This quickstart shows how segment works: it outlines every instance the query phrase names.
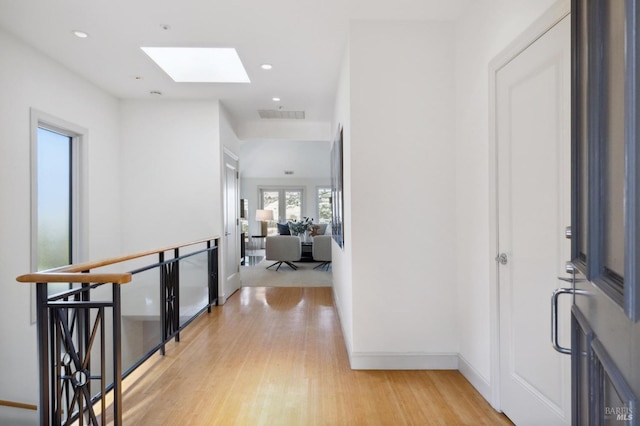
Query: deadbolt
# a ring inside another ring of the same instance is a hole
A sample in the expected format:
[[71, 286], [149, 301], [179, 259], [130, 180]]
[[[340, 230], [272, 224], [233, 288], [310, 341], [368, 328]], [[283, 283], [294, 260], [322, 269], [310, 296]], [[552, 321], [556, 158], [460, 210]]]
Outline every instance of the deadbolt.
[[569, 274], [574, 274], [576, 271], [575, 267], [572, 262], [567, 262], [565, 265], [565, 272]]
[[567, 226], [565, 229], [565, 236], [567, 239], [571, 239], [572, 237], [572, 230], [571, 226]]

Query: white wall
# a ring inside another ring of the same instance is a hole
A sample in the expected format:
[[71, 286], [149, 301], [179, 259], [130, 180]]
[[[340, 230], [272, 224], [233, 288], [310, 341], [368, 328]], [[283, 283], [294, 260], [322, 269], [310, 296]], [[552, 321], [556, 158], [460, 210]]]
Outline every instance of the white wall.
[[81, 179], [88, 199], [86, 215], [89, 246], [86, 251], [87, 258], [102, 258], [121, 254], [120, 189], [119, 165], [120, 157], [118, 101], [70, 72], [66, 68], [0, 31], [0, 51], [3, 57], [0, 72], [0, 116], [2, 120], [0, 128], [0, 233], [2, 240], [0, 247], [0, 281], [3, 287], [0, 303], [0, 340], [3, 346], [0, 352], [0, 399], [37, 404], [38, 377], [35, 327], [30, 324], [30, 284], [17, 284], [15, 277], [30, 271], [30, 129], [29, 112], [32, 107], [87, 129], [89, 134], [84, 143], [88, 151], [86, 173]]
[[489, 73], [489, 63], [497, 55], [556, 1], [550, 0], [478, 0], [469, 3], [456, 26], [455, 66], [456, 74], [456, 150], [455, 154], [456, 182], [456, 247], [459, 266], [455, 268], [456, 280], [458, 284], [457, 309], [459, 321], [461, 370], [487, 398], [491, 370], [490, 331], [490, 269], [495, 265], [493, 258], [497, 253], [489, 253], [489, 194], [490, 188], [488, 164], [489, 138]]
[[[351, 363], [353, 368], [456, 368], [458, 347], [455, 276], [455, 214], [454, 131], [453, 24], [432, 22], [352, 22], [350, 34], [350, 134], [349, 151], [350, 185], [345, 203], [351, 214], [345, 242], [352, 258], [352, 322]], [[349, 310], [341, 305], [341, 313]], [[348, 291], [348, 285], [339, 284]]]
[[220, 140], [221, 146], [227, 149], [238, 157], [240, 151], [240, 145], [241, 143], [237, 136], [227, 109], [221, 104], [219, 106], [219, 114], [220, 118], [219, 122]]
[[[349, 42], [345, 50], [339, 75], [334, 113], [334, 132], [337, 133], [339, 128], [342, 127], [343, 139], [343, 161], [345, 166], [343, 170], [344, 212], [343, 211], [344, 235], [345, 241], [351, 242], [352, 217], [351, 200], [352, 191], [351, 168], [352, 159], [351, 154], [351, 68], [350, 60], [351, 50]], [[352, 244], [347, 244], [341, 249], [334, 240], [332, 246], [332, 263], [334, 303], [339, 315], [346, 347], [349, 354], [353, 353], [353, 295], [352, 262]]]
[[222, 228], [221, 179], [220, 171], [221, 157], [219, 117], [219, 106], [217, 101], [186, 101], [164, 102], [142, 101], [122, 101], [122, 160], [121, 175], [123, 246], [125, 252], [132, 252], [181, 243], [221, 234]]
[[[240, 150], [241, 160], [240, 170], [242, 178], [283, 178], [289, 180], [294, 180], [310, 178], [328, 178], [330, 174], [330, 144], [328, 139], [323, 141], [275, 140], [243, 141]], [[293, 171], [294, 175], [285, 175], [284, 171]]]

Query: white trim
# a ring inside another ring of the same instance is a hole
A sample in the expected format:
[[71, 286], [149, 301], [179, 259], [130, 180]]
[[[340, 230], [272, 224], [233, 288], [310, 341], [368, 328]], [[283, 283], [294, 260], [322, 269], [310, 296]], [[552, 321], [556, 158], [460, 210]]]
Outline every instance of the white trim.
[[355, 370], [458, 370], [458, 353], [394, 353], [378, 352], [374, 353], [360, 352], [350, 352], [350, 359], [351, 368]]
[[341, 311], [342, 304], [340, 303], [338, 295], [336, 291], [336, 287], [332, 285], [332, 291], [334, 303], [334, 308], [335, 306], [338, 316], [338, 318], [346, 348], [351, 368], [353, 368], [351, 361], [351, 357], [353, 352], [352, 347], [352, 342], [345, 337], [349, 335], [346, 333], [345, 326], [344, 316], [342, 310]]
[[[462, 355], [458, 354], [458, 363], [459, 365], [458, 370], [465, 378], [481, 395], [484, 399], [490, 402], [491, 398], [491, 387], [489, 381], [478, 372]], [[500, 411], [499, 407], [494, 406], [493, 408]]]
[[498, 71], [511, 61], [569, 14], [571, 10], [570, 0], [561, 0], [555, 4], [500, 53], [489, 63], [489, 205], [489, 234], [490, 290], [490, 355], [491, 361], [490, 372], [490, 392], [487, 399], [492, 406], [498, 410], [501, 410], [500, 381], [500, 363], [499, 296], [498, 269], [494, 257], [499, 253], [498, 240], [498, 219], [497, 170], [496, 127], [496, 80]]
[[[38, 128], [43, 128], [63, 134], [71, 137], [72, 151], [71, 171], [72, 179], [72, 212], [75, 216], [72, 222], [72, 260], [76, 263], [86, 261], [88, 257], [88, 238], [89, 234], [88, 211], [88, 144], [89, 133], [87, 129], [34, 108], [30, 108], [30, 197], [30, 264], [32, 272], [37, 270], [37, 214], [37, 195], [38, 191], [37, 180]], [[31, 286], [31, 324], [35, 323], [36, 319], [35, 294], [35, 286]]]
[[228, 155], [230, 157], [234, 160], [239, 162], [239, 156], [225, 146], [223, 146], [223, 158], [224, 156], [224, 155]]
[[[236, 155], [224, 146], [222, 154], [222, 165], [221, 169], [222, 173], [222, 222], [223, 235], [220, 241], [219, 249], [222, 262], [218, 264], [220, 281], [219, 286], [218, 299], [224, 299], [223, 303], [236, 291], [243, 286], [240, 274], [240, 219], [240, 214], [239, 210], [240, 198], [239, 161], [237, 154]], [[228, 217], [229, 207], [228, 202], [227, 183], [227, 170], [233, 171], [233, 183], [235, 187], [235, 196], [233, 204], [235, 214], [233, 218]], [[229, 237], [235, 241], [234, 245], [235, 249], [234, 253], [235, 263], [232, 271], [227, 270], [227, 257], [229, 249], [227, 245]], [[226, 235], [227, 229], [227, 225], [233, 227], [233, 231]], [[227, 291], [231, 288], [233, 291], [227, 295]]]

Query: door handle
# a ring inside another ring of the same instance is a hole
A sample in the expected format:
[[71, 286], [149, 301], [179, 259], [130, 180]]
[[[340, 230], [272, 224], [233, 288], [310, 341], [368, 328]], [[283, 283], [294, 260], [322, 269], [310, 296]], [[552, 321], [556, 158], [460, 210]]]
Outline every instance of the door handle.
[[[576, 295], [574, 294], [586, 295], [589, 293], [585, 291], [571, 288], [558, 288], [553, 293], [551, 300], [551, 340], [554, 349], [560, 353], [565, 354], [571, 354], [571, 349], [560, 346], [558, 339], [558, 299], [561, 294], [569, 294]], [[572, 278], [570, 281], [573, 282]]]

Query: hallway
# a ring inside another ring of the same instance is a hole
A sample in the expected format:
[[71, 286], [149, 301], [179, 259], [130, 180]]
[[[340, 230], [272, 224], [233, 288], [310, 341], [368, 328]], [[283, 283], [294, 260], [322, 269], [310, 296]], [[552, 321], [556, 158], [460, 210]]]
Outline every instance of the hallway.
[[[124, 423], [146, 425], [231, 425], [322, 425], [475, 424], [510, 424], [509, 420], [494, 411], [457, 371], [354, 371], [350, 369], [336, 311], [333, 305], [331, 288], [244, 288], [232, 296], [225, 305], [203, 315], [181, 334], [181, 343], [168, 345], [166, 357], [156, 355], [125, 381], [124, 402]], [[143, 369], [148, 373], [140, 378]]]

